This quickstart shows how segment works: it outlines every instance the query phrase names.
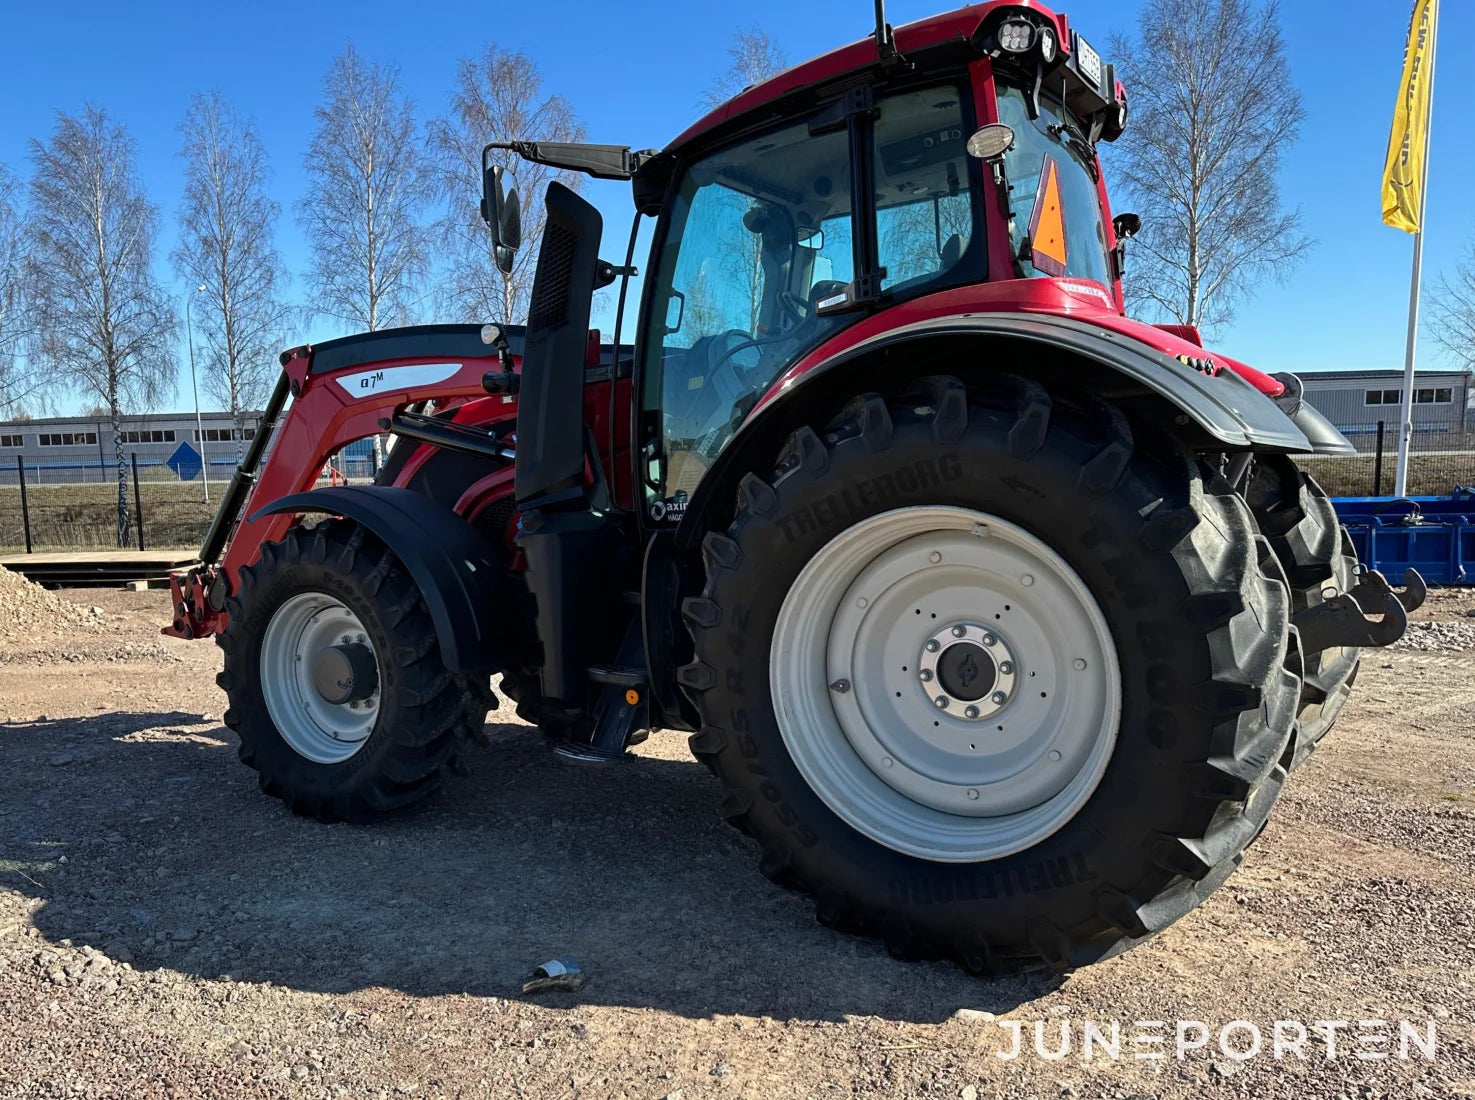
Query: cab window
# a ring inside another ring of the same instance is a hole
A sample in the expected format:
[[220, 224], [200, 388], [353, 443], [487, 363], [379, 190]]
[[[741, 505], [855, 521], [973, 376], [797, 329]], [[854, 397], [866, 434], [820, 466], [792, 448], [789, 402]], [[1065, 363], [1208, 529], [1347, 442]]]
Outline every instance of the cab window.
[[982, 280], [984, 276], [981, 234], [975, 234], [973, 174], [976, 162], [966, 152], [966, 138], [970, 132], [960, 86], [943, 85], [896, 93], [881, 99], [874, 132], [878, 261], [888, 271], [882, 287], [898, 295]]
[[[1004, 159], [1013, 214], [1011, 229], [1013, 251], [1027, 277], [1061, 275], [1094, 281], [1110, 289], [1113, 282], [1097, 184], [1095, 158], [1077, 123], [1066, 116], [1058, 101], [1042, 94], [1039, 119], [1030, 119], [1024, 90], [1001, 83], [997, 86], [1000, 121], [1013, 128], [1016, 140]], [[1048, 215], [1050, 240], [1030, 241], [1031, 226], [1041, 227], [1037, 212]]]

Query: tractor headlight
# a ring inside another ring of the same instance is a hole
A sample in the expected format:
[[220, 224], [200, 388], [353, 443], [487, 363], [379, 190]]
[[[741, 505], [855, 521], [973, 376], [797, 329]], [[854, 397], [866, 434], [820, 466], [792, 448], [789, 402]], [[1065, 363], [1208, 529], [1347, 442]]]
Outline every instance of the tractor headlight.
[[1035, 27], [1026, 20], [1019, 18], [1011, 18], [1001, 24], [997, 33], [998, 42], [1001, 49], [1009, 53], [1022, 54], [1028, 52], [1035, 43]]
[[1057, 36], [1049, 27], [1041, 28], [1039, 40], [1041, 59], [1048, 66], [1055, 61], [1059, 52], [1059, 45]]

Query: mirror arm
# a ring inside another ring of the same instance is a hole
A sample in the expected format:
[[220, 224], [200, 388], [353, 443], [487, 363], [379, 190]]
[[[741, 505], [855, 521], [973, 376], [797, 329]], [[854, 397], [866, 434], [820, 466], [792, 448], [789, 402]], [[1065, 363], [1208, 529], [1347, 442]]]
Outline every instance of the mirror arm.
[[484, 170], [492, 150], [508, 150], [528, 161], [566, 170], [584, 173], [596, 178], [616, 180], [631, 180], [644, 161], [655, 155], [655, 151], [631, 151], [628, 146], [517, 140], [505, 142], [491, 142], [484, 147], [482, 155]]

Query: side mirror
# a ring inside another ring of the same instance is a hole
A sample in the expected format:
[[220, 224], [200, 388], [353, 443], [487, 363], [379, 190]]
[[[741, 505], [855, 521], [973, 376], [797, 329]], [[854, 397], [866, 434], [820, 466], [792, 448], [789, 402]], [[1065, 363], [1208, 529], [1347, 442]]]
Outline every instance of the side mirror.
[[492, 233], [497, 267], [506, 274], [511, 272], [516, 252], [522, 244], [520, 204], [515, 177], [505, 168], [499, 165], [484, 166], [481, 213]]
[[1133, 213], [1123, 213], [1114, 217], [1113, 224], [1116, 238], [1119, 242], [1129, 240], [1140, 232], [1142, 224], [1141, 217]]

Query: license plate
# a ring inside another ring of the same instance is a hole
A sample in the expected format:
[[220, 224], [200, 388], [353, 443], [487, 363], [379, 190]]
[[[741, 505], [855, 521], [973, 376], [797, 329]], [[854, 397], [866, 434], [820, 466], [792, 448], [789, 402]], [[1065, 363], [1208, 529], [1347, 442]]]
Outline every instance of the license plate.
[[1101, 57], [1083, 38], [1077, 37], [1076, 42], [1076, 65], [1079, 73], [1099, 89], [1103, 79], [1103, 67]]

